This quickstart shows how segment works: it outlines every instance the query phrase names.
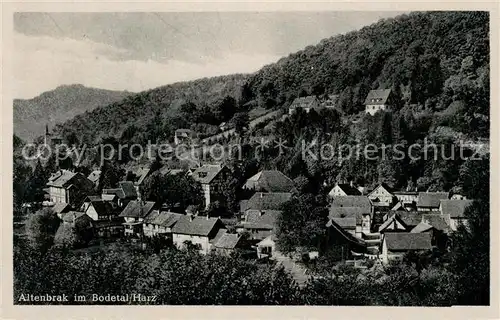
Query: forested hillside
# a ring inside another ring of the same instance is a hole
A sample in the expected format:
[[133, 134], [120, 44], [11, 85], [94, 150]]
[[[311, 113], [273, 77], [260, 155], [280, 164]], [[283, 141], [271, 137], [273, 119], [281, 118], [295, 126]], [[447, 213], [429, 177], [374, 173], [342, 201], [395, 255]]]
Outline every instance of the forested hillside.
[[120, 91], [113, 91], [86, 87], [82, 85], [65, 85], [44, 93], [32, 99], [14, 99], [13, 104], [14, 133], [26, 140], [30, 140], [43, 134], [47, 123], [51, 129], [56, 123], [60, 123], [71, 119], [77, 115], [94, 109], [99, 106], [105, 106], [123, 99], [132, 93]]
[[[170, 85], [137, 94], [121, 102], [80, 115], [62, 126], [64, 133], [75, 132], [86, 142], [93, 142], [109, 134], [117, 138], [131, 125], [128, 135], [140, 143], [150, 138], [159, 138], [159, 130], [165, 135], [171, 134], [177, 127], [192, 127], [202, 132], [214, 132], [213, 126], [231, 117], [234, 113], [247, 110], [256, 105], [267, 108], [286, 107], [295, 97], [310, 94], [339, 94], [339, 105], [347, 115], [362, 110], [364, 100], [370, 89], [392, 88], [399, 108], [405, 105], [416, 104], [430, 112], [444, 112], [454, 102], [451, 115], [462, 119], [453, 125], [456, 130], [466, 132], [481, 121], [487, 123], [489, 112], [489, 19], [487, 12], [417, 12], [391, 19], [386, 19], [357, 31], [323, 40], [316, 46], [311, 46], [278, 61], [247, 77], [242, 75], [220, 77]], [[477, 133], [484, 136], [488, 134], [486, 129]]]
[[82, 143], [95, 143], [108, 136], [125, 139], [137, 143], [145, 143], [149, 140], [153, 141], [165, 137], [170, 137], [177, 128], [188, 127], [194, 123], [202, 123], [206, 125], [198, 131], [210, 130], [204, 127], [217, 125], [233, 115], [240, 101], [242, 85], [246, 79], [246, 75], [230, 75], [172, 84], [150, 90], [133, 95], [119, 102], [84, 113], [63, 124], [59, 129], [64, 136], [73, 136], [77, 135]]

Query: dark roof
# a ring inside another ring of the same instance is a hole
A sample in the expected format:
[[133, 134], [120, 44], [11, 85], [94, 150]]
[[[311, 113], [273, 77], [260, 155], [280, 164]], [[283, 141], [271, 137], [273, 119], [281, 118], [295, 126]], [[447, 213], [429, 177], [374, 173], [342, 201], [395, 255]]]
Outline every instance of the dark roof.
[[335, 207], [331, 206], [329, 212], [329, 217], [330, 219], [335, 218], [355, 218], [358, 223], [361, 223], [363, 214], [371, 214], [371, 210], [368, 209], [364, 207]]
[[196, 169], [192, 174], [193, 179], [203, 184], [207, 184], [209, 183], [223, 170], [224, 166], [218, 165], [206, 164]]
[[424, 214], [422, 217], [422, 221], [430, 225], [436, 229], [442, 231], [448, 231], [450, 230], [449, 221], [450, 216], [446, 214]]
[[315, 103], [317, 107], [319, 105], [319, 101], [316, 96], [308, 96], [304, 97], [299, 97], [295, 99], [292, 103], [289, 108], [309, 108], [314, 107], [314, 105]]
[[419, 193], [416, 191], [394, 191], [393, 193], [396, 195], [411, 195], [418, 196]]
[[136, 201], [130, 201], [127, 205], [123, 210], [119, 216], [124, 217], [143, 218], [149, 214], [153, 208], [155, 204], [154, 202], [135, 200]]
[[204, 236], [208, 236], [219, 223], [223, 228], [223, 224], [220, 219], [216, 218], [209, 218], [202, 216], [198, 216], [194, 217], [185, 215], [183, 215], [177, 222], [172, 229], [172, 233], [180, 234], [195, 235]]
[[219, 241], [214, 242], [214, 247], [222, 249], [234, 249], [238, 244], [241, 238], [242, 237], [237, 234], [231, 234], [226, 232], [217, 240]]
[[133, 182], [129, 181], [122, 181], [118, 183], [123, 192], [125, 198], [135, 198], [137, 197], [137, 193], [135, 188]]
[[396, 211], [396, 215], [409, 227], [413, 227], [419, 224], [422, 220], [423, 213], [422, 212], [414, 211]]
[[365, 100], [365, 105], [378, 105], [385, 104], [387, 101], [391, 92], [391, 89], [380, 89], [376, 90], [371, 90], [368, 94]]
[[464, 213], [467, 207], [468, 207], [473, 204], [473, 200], [441, 200], [441, 213], [444, 214], [449, 214], [451, 218], [459, 218], [464, 217]]
[[85, 198], [84, 202], [90, 202], [95, 201], [102, 200], [102, 197], [98, 195], [90, 195]]
[[81, 212], [74, 211], [70, 211], [63, 214], [62, 219], [63, 221], [72, 223], [78, 219], [86, 215], [85, 213]]
[[357, 238], [337, 224], [334, 220], [330, 219], [327, 223], [326, 226], [327, 228], [331, 228], [339, 233], [344, 239], [358, 247], [366, 248], [366, 244], [364, 240]]
[[440, 200], [447, 199], [449, 198], [449, 193], [447, 192], [419, 192], [418, 198], [417, 201], [417, 207], [427, 207], [438, 208], [440, 204]]
[[170, 228], [174, 226], [175, 224], [183, 215], [178, 213], [171, 212], [165, 211], [154, 210], [146, 216], [144, 220], [145, 223], [161, 226], [166, 228]]
[[432, 249], [431, 240], [431, 234], [427, 233], [413, 233], [400, 232], [396, 233], [384, 233], [384, 241], [386, 242], [388, 250], [394, 251], [415, 250], [427, 250]]
[[120, 182], [119, 183], [119, 188], [105, 189], [101, 190], [103, 194], [114, 194], [117, 196], [121, 199], [136, 199], [137, 197], [137, 193], [135, 188], [133, 182], [129, 181], [122, 181]]
[[345, 229], [354, 229], [356, 228], [357, 220], [355, 217], [348, 217], [344, 218], [330, 218], [341, 227]]
[[332, 199], [331, 207], [360, 207], [364, 208], [369, 211], [371, 211], [372, 205], [368, 197], [366, 196], [333, 196]]
[[425, 232], [433, 228], [434, 227], [424, 222], [420, 222], [418, 225], [413, 228], [410, 232], [413, 233], [418, 233]]
[[67, 203], [56, 203], [52, 208], [53, 212], [57, 214], [63, 213], [64, 212], [69, 211], [70, 205]]
[[335, 186], [337, 186], [347, 195], [358, 196], [363, 194], [357, 189], [349, 184], [338, 184]]
[[90, 205], [93, 206], [93, 207], [99, 216], [104, 216], [108, 215], [117, 214], [116, 210], [112, 202], [100, 200], [95, 200], [97, 201], [91, 201]]
[[291, 199], [292, 194], [287, 192], [279, 193], [264, 193], [258, 192], [253, 195], [250, 199], [241, 205], [245, 205], [243, 211], [250, 210], [280, 210], [283, 204]]
[[293, 180], [292, 180], [280, 171], [276, 170], [263, 170], [248, 179], [245, 184], [244, 187], [248, 189], [252, 189], [256, 191], [271, 192], [291, 192], [295, 187]]
[[49, 178], [49, 182], [46, 184], [49, 186], [60, 187], [64, 187], [68, 186], [71, 182], [71, 181], [77, 174], [73, 172], [66, 170], [60, 170], [55, 173]]
[[252, 210], [246, 213], [246, 222], [243, 224], [244, 228], [251, 229], [274, 229], [276, 225], [277, 218], [281, 212], [276, 210], [271, 210], [263, 212]]

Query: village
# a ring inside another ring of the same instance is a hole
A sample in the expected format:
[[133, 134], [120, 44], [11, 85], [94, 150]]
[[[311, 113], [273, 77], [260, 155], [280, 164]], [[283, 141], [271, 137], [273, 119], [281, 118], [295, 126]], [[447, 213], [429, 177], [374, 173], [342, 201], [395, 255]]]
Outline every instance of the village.
[[[180, 211], [178, 207], [154, 201], [147, 201], [142, 193], [144, 183], [153, 173], [150, 167], [144, 166], [134, 173], [134, 180], [120, 181], [116, 188], [103, 188], [101, 194], [95, 194], [96, 187], [100, 180], [101, 170], [95, 170], [86, 176], [81, 173], [63, 169], [53, 172], [46, 184], [43, 206], [52, 210], [65, 226], [83, 230], [89, 246], [119, 241], [123, 241], [144, 247], [160, 243], [163, 248], [193, 249], [202, 254], [238, 255], [250, 259], [271, 259], [282, 263], [301, 283], [306, 277], [307, 267], [302, 264], [303, 255], [282, 254], [276, 244], [277, 219], [282, 213], [283, 205], [300, 194], [294, 181], [279, 170], [263, 170], [247, 179], [242, 188], [246, 197], [240, 201], [240, 211], [231, 213], [232, 218], [211, 216], [207, 212], [212, 202], [223, 197], [220, 184], [233, 174], [224, 163], [201, 163], [187, 170], [165, 167], [157, 169], [164, 176], [188, 176], [201, 186], [203, 202], [201, 207], [189, 206]], [[351, 181], [337, 181], [334, 185], [326, 186], [328, 203], [328, 220], [323, 227], [327, 236], [324, 244], [315, 250], [307, 249], [308, 260], [312, 260], [332, 249], [341, 252], [339, 261], [363, 268], [367, 260], [383, 265], [402, 260], [405, 254], [447, 250], [450, 236], [460, 225], [467, 223], [463, 212], [473, 203], [473, 199], [467, 199], [457, 187], [448, 192], [428, 192], [424, 190], [394, 190], [383, 183], [371, 189], [356, 184]], [[371, 90], [365, 101], [365, 113], [372, 115], [378, 112], [391, 112], [390, 100], [391, 90]], [[296, 98], [283, 118], [290, 116], [301, 107], [306, 113], [313, 109], [334, 108], [336, 96], [331, 95], [322, 103], [314, 96]], [[190, 143], [192, 131], [185, 129], [176, 130], [175, 144]], [[63, 140], [47, 131], [43, 143], [59, 144]], [[229, 128], [218, 136], [234, 135], [234, 129]], [[205, 142], [214, 142], [220, 140], [207, 138]]]

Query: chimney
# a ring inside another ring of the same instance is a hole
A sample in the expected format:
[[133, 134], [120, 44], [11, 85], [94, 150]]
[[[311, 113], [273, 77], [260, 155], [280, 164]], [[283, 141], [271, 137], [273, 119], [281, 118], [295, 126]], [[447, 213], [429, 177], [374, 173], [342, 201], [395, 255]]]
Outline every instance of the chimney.
[[264, 197], [263, 192], [260, 192], [260, 198], [263, 198]]
[[352, 180], [350, 180], [350, 186], [353, 187], [354, 185]]
[[194, 215], [189, 215], [190, 221], [193, 221], [195, 217]]
[[206, 220], [209, 220], [210, 218], [208, 214], [207, 213]]

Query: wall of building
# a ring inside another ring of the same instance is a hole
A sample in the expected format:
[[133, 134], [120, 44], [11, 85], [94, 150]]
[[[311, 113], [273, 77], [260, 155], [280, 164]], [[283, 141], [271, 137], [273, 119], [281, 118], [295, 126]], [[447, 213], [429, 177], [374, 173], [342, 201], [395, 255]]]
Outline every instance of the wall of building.
[[205, 254], [209, 253], [210, 249], [210, 243], [208, 237], [198, 236], [194, 235], [176, 234], [174, 233], [172, 237], [173, 241], [174, 244], [180, 249], [184, 248], [185, 246], [184, 242], [186, 241], [190, 241], [193, 245], [199, 244], [200, 248], [199, 252], [203, 254]]
[[380, 110], [384, 111], [388, 111], [390, 110], [390, 106], [386, 105], [366, 105], [365, 112], [370, 114], [373, 115], [378, 111]]

